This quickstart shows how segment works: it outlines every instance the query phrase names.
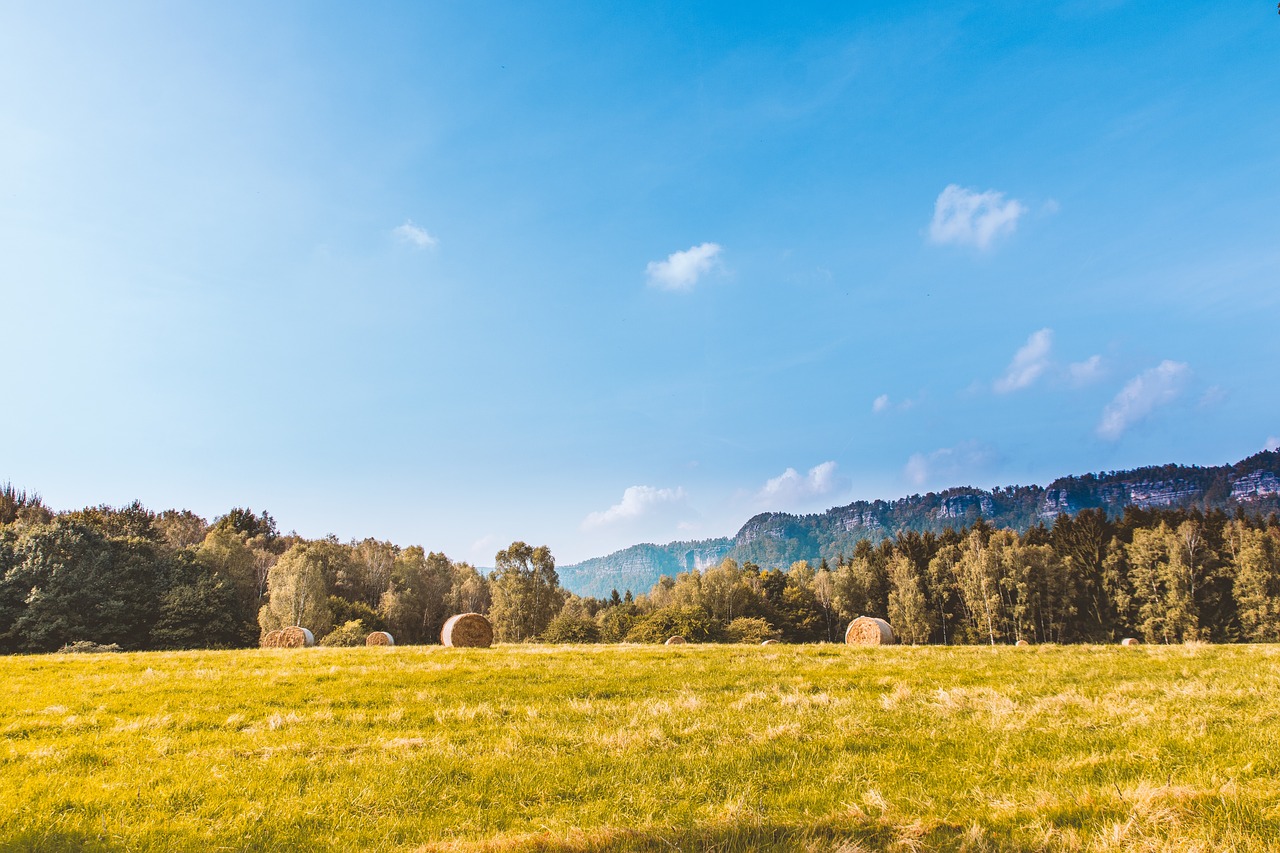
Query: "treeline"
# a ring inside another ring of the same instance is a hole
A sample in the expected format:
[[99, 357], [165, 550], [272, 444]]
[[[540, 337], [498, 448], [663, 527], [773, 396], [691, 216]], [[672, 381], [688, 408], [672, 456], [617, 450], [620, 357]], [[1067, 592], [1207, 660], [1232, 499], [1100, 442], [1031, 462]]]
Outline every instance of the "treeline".
[[44, 652], [83, 642], [133, 649], [225, 648], [256, 645], [265, 631], [297, 624], [330, 645], [361, 644], [369, 631], [388, 630], [399, 643], [436, 643], [444, 620], [458, 612], [487, 613], [501, 642], [660, 642], [676, 634], [692, 641], [839, 641], [849, 620], [863, 614], [886, 618], [908, 643], [1110, 642], [1127, 635], [1151, 641], [1280, 641], [1280, 523], [1275, 519], [1194, 510], [1128, 511], [1118, 520], [1091, 509], [1020, 534], [978, 522], [939, 534], [908, 532], [874, 545], [864, 540], [834, 560], [769, 567], [727, 559], [709, 570], [666, 577], [641, 596], [615, 590], [608, 598], [579, 597], [562, 589], [550, 550], [517, 542], [495, 555], [495, 569], [487, 574], [442, 554], [380, 541], [309, 540], [279, 531], [271, 515], [238, 508], [210, 523], [188, 511], [153, 512], [138, 504], [54, 513], [35, 496], [0, 486], [0, 652]]
[[692, 639], [735, 639], [754, 624], [758, 633], [799, 642], [838, 640], [850, 620], [862, 614], [886, 618], [906, 643], [1111, 642], [1130, 635], [1152, 642], [1280, 642], [1280, 524], [1277, 519], [1192, 510], [1128, 510], [1117, 520], [1097, 508], [1058, 517], [1052, 527], [1036, 526], [1021, 534], [982, 522], [940, 534], [908, 532], [875, 545], [863, 540], [833, 564], [798, 562], [783, 571], [727, 560], [709, 571], [662, 579], [635, 608], [638, 628], [663, 618], [665, 627]]

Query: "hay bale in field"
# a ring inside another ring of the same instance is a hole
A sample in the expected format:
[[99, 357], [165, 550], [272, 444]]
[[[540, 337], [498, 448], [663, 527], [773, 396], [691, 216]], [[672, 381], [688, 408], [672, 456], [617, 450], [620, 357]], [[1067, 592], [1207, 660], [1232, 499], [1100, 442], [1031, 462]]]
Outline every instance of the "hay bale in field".
[[1121, 641], [1120, 646], [1136, 646], [1141, 645], [1141, 641], [1136, 638], [1126, 638]]
[[848, 627], [845, 637], [846, 644], [859, 645], [892, 645], [897, 643], [897, 638], [890, 624], [885, 620], [873, 617], [862, 616], [853, 620]]
[[779, 644], [780, 641], [776, 639], [769, 639], [762, 641], [761, 645], [766, 646], [768, 645]]
[[395, 646], [394, 639], [390, 633], [383, 631], [374, 631], [367, 636], [365, 642], [365, 646]]
[[291, 626], [282, 630], [278, 647], [289, 648], [311, 647], [315, 645], [315, 638], [310, 630], [299, 626]]
[[278, 629], [267, 632], [262, 635], [260, 643], [262, 648], [277, 648], [281, 647], [281, 643], [283, 636], [283, 631]]
[[1021, 647], [1030, 645], [1029, 641], [1024, 639], [1020, 639], [1016, 641], [1015, 646]]
[[441, 642], [443, 646], [454, 647], [488, 648], [493, 643], [493, 629], [488, 619], [479, 613], [462, 613], [449, 618], [445, 623], [441, 632]]
[[684, 644], [687, 642], [684, 637], [677, 635], [669, 638], [665, 641], [665, 645], [677, 645]]

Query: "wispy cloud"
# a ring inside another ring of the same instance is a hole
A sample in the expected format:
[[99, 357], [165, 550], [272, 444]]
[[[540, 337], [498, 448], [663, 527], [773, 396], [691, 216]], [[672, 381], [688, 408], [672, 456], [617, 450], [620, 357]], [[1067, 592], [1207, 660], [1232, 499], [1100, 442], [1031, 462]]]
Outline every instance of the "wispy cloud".
[[1102, 378], [1107, 372], [1101, 356], [1096, 354], [1083, 361], [1069, 364], [1066, 369], [1066, 375], [1069, 382], [1073, 385], [1078, 387], [1090, 384]]
[[1181, 394], [1189, 374], [1188, 364], [1166, 360], [1156, 367], [1147, 370], [1130, 380], [1105, 408], [1096, 431], [1100, 437], [1109, 440], [1118, 440], [1128, 428], [1144, 419], [1157, 408], [1171, 403]]
[[1269, 437], [1266, 442], [1263, 450], [1270, 451], [1275, 451], [1280, 450], [1280, 437]]
[[872, 413], [879, 415], [894, 410], [907, 410], [915, 406], [920, 400], [920, 398], [895, 401], [887, 394], [881, 394], [872, 401]]
[[801, 475], [796, 469], [788, 467], [780, 476], [769, 479], [757, 493], [756, 498], [760, 503], [782, 507], [791, 506], [829, 495], [844, 487], [848, 482], [837, 473], [837, 463], [833, 461], [826, 461], [810, 469], [806, 475]]
[[992, 449], [976, 441], [969, 441], [950, 447], [937, 449], [929, 453], [916, 453], [909, 458], [904, 469], [907, 480], [917, 486], [946, 481], [946, 485], [972, 485], [958, 482], [961, 478], [970, 478], [981, 473], [995, 461], [996, 455]]
[[406, 220], [405, 223], [392, 229], [393, 236], [402, 241], [420, 249], [434, 249], [438, 244], [438, 239], [432, 235], [425, 229], [415, 224], [410, 220]]
[[716, 266], [722, 247], [715, 243], [708, 242], [669, 255], [665, 261], [652, 261], [647, 264], [646, 271], [649, 285], [663, 290], [674, 291], [690, 290], [700, 278]]
[[470, 553], [473, 559], [482, 560], [486, 560], [491, 559], [498, 549], [498, 540], [496, 535], [492, 533], [488, 533], [471, 544]]
[[1004, 193], [994, 190], [979, 192], [952, 184], [942, 190], [935, 203], [935, 209], [929, 232], [930, 239], [937, 244], [967, 245], [986, 250], [998, 236], [1014, 232], [1018, 221], [1027, 211], [1026, 206], [1016, 199], [1005, 200]]
[[661, 508], [683, 503], [687, 497], [683, 489], [656, 488], [645, 485], [638, 485], [626, 488], [620, 502], [603, 511], [589, 513], [582, 523], [583, 529], [597, 528], [619, 522], [634, 520], [647, 516]]
[[1006, 394], [1029, 387], [1037, 381], [1049, 366], [1054, 332], [1048, 327], [1032, 333], [1025, 344], [1017, 351], [1002, 377], [994, 383], [993, 388], [997, 393]]

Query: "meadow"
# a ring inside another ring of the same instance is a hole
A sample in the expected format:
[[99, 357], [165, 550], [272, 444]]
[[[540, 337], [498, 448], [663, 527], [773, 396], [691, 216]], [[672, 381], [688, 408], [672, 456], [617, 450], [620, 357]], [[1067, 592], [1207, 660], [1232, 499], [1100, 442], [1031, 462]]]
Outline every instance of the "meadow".
[[1101, 647], [585, 646], [501, 646], [487, 650], [417, 647], [15, 656], [0, 659], [0, 851], [325, 850], [509, 851], [836, 850], [1258, 851], [1280, 849], [1280, 646]]

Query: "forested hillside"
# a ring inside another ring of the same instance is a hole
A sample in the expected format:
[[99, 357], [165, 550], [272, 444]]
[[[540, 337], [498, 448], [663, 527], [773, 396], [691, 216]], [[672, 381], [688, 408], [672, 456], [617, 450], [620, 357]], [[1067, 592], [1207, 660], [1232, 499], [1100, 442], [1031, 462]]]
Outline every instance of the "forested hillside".
[[966, 487], [891, 500], [859, 501], [816, 514], [763, 513], [747, 521], [735, 536], [694, 542], [676, 542], [665, 545], [640, 545], [560, 569], [565, 586], [583, 595], [605, 595], [612, 588], [646, 589], [664, 575], [705, 568], [726, 558], [763, 565], [787, 565], [798, 560], [833, 561], [852, 552], [858, 541], [865, 539], [875, 543], [907, 531], [939, 533], [983, 519], [996, 527], [1024, 532], [1037, 524], [1052, 524], [1056, 516], [1098, 507], [1115, 519], [1127, 508], [1198, 508], [1203, 511], [1244, 509], [1258, 515], [1280, 510], [1280, 452], [1263, 452], [1230, 466], [1201, 467], [1173, 465], [1059, 478], [1047, 486], [1012, 486], [989, 491]]

